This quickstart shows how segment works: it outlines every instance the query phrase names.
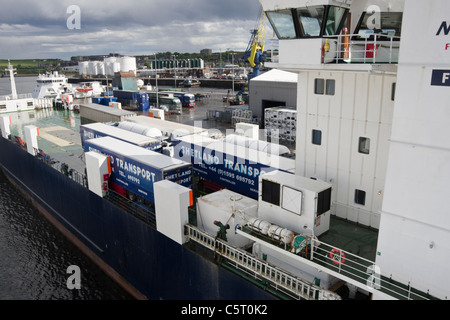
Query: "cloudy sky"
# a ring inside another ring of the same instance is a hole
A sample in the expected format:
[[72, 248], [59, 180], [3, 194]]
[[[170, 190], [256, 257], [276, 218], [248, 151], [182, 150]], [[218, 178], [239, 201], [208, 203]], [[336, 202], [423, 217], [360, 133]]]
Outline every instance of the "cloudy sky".
[[[256, 27], [261, 8], [258, 0], [84, 0], [78, 1], [74, 0], [2, 0], [0, 14], [0, 59], [54, 58], [68, 59], [72, 56], [81, 55], [118, 53], [128, 55], [150, 54], [154, 52], [197, 52], [207, 47], [215, 52], [228, 50], [245, 50], [250, 38], [250, 30]], [[70, 7], [75, 6], [79, 8], [79, 14]]]

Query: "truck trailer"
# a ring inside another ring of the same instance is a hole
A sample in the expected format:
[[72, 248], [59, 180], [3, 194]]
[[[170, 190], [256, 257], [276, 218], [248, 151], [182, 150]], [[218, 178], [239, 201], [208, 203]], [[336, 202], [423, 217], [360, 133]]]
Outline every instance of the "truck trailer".
[[178, 159], [174, 159], [166, 155], [142, 148], [138, 146], [110, 137], [103, 137], [84, 141], [84, 151], [89, 152], [93, 151], [104, 155], [110, 158], [111, 172], [109, 181], [145, 200], [153, 204], [155, 204], [153, 184], [158, 181], [167, 180], [177, 183], [188, 188], [192, 188], [192, 164]]

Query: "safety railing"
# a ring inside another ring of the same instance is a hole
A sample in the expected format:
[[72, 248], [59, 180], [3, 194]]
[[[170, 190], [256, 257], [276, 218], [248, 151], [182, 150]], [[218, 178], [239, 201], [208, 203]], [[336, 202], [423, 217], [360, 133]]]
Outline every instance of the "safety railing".
[[[156, 219], [155, 212], [148, 206], [142, 203], [132, 201], [109, 189], [104, 198], [123, 210], [151, 226], [156, 228]], [[87, 175], [70, 168], [68, 164], [55, 160], [41, 149], [36, 149], [35, 147], [34, 152], [36, 158], [50, 166], [72, 180], [86, 188], [88, 188], [88, 184]], [[10, 136], [9, 140], [25, 151], [28, 149], [26, 143], [20, 136]]]
[[[48, 165], [52, 167], [74, 181], [87, 188], [88, 187], [88, 183], [86, 174], [83, 174], [71, 168], [66, 164], [54, 159], [43, 151], [42, 149], [38, 149], [34, 148], [34, 156], [41, 161]], [[20, 136], [16, 136], [10, 135], [8, 140], [16, 144], [20, 148], [25, 151], [27, 151], [27, 144]]]
[[297, 299], [316, 300], [340, 300], [340, 297], [336, 294], [307, 282], [277, 267], [272, 265], [265, 261], [257, 258], [243, 250], [235, 247], [222, 240], [210, 235], [191, 225], [185, 225], [186, 234], [189, 239], [213, 251], [217, 254], [226, 259], [228, 263], [236, 269], [245, 271], [248, 275], [260, 280], [270, 283], [272, 288], [287, 295]]
[[[31, 93], [27, 93], [25, 94], [17, 94], [17, 99], [27, 99], [32, 98], [32, 94]], [[0, 96], [0, 101], [7, 101], [12, 99], [11, 96], [12, 95], [2, 95], [4, 96]]]
[[367, 287], [367, 289], [374, 289], [400, 300], [428, 300], [433, 298], [425, 293], [414, 289], [411, 284], [405, 285], [381, 275], [381, 269], [372, 261], [352, 253], [315, 239], [311, 240], [312, 249], [305, 258], [310, 260], [337, 273], [353, 280]]
[[394, 64], [398, 63], [400, 41], [400, 37], [387, 34], [366, 33], [368, 34], [343, 34], [336, 36], [332, 36], [324, 37], [324, 63], [353, 63], [372, 64], [379, 63]]
[[117, 193], [112, 190], [108, 190], [104, 198], [120, 208], [124, 211], [140, 220], [154, 228], [156, 228], [156, 217], [155, 212], [150, 209], [149, 207], [144, 204], [139, 203], [131, 200]]

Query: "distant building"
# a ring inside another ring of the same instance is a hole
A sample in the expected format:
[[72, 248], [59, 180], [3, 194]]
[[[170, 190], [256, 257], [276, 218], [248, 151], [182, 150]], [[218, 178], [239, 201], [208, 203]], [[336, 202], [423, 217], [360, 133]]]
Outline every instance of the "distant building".
[[203, 49], [199, 52], [202, 54], [208, 54], [208, 55], [212, 54], [212, 49]]

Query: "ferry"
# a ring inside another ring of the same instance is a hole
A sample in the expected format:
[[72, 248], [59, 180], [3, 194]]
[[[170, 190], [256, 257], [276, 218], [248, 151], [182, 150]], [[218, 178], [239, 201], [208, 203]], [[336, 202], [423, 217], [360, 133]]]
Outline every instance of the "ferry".
[[43, 74], [39, 74], [36, 80], [36, 84], [31, 97], [39, 99], [43, 98], [56, 99], [56, 100], [61, 99], [61, 95], [65, 93], [73, 93], [72, 85], [68, 83], [68, 80], [66, 76], [57, 72], [58, 71], [54, 71]]
[[[138, 299], [165, 300], [332, 300], [355, 299], [390, 300], [447, 300], [450, 292], [447, 266], [450, 261], [450, 224], [448, 207], [442, 202], [450, 191], [449, 131], [450, 119], [448, 112], [450, 69], [448, 60], [450, 3], [445, 0], [260, 0], [263, 11], [279, 40], [279, 58], [265, 67], [295, 72], [298, 76], [297, 93], [297, 126], [294, 159], [232, 143], [202, 130], [193, 130], [164, 137], [164, 145], [172, 151], [157, 153], [109, 136], [85, 140], [83, 146], [73, 139], [81, 125], [75, 113], [53, 110], [39, 129], [33, 125], [15, 127], [14, 120], [1, 116], [0, 167], [10, 179], [52, 223], [105, 271]], [[128, 114], [124, 120], [104, 121], [119, 128], [123, 121], [136, 122], [137, 115]], [[153, 119], [160, 129], [169, 126], [166, 120]], [[22, 134], [26, 144], [17, 146], [13, 141]], [[240, 124], [247, 128], [250, 137], [255, 129], [253, 124]], [[65, 112], [75, 119], [69, 127]], [[57, 151], [57, 144], [72, 156]], [[260, 43], [254, 43], [255, 51], [262, 47]], [[143, 129], [157, 125], [143, 125]]]
[[16, 69], [14, 69], [9, 60], [8, 65], [4, 72], [9, 74], [11, 85], [11, 95], [0, 96], [0, 113], [6, 113], [26, 111], [37, 109], [46, 108], [51, 108], [53, 103], [53, 99], [43, 98], [36, 98], [31, 94], [18, 94], [16, 88], [15, 79]]

